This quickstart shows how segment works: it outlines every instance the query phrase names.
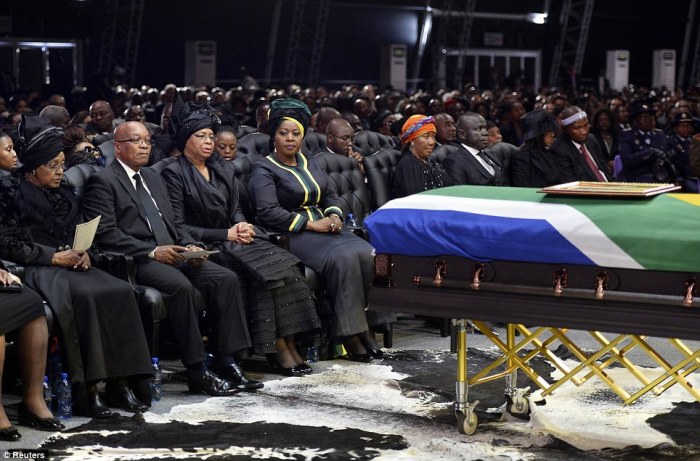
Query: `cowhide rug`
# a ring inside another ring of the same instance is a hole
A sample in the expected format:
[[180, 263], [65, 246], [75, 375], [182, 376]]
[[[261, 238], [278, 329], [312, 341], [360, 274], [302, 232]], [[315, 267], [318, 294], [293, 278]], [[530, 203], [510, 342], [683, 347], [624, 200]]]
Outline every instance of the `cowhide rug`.
[[[185, 404], [164, 409], [160, 401], [146, 414], [93, 421], [49, 438], [43, 445], [55, 460], [166, 460], [205, 459], [210, 461], [260, 459], [299, 460], [573, 460], [633, 460], [700, 459], [699, 439], [700, 405], [679, 389], [672, 389], [660, 397], [645, 397], [630, 407], [623, 407], [618, 398], [594, 380], [579, 388], [564, 385], [552, 396], [531, 399], [532, 413], [527, 420], [503, 414], [503, 380], [498, 380], [469, 389], [469, 401], [480, 400], [477, 412], [480, 422], [477, 432], [470, 436], [457, 434], [453, 409], [456, 362], [455, 353], [391, 350], [383, 362], [360, 364], [339, 360], [318, 363], [314, 374], [303, 378], [284, 378], [265, 375], [266, 387], [256, 393], [245, 393], [227, 398], [190, 397]], [[470, 374], [492, 360], [496, 351], [470, 349], [468, 364]], [[185, 386], [174, 380], [164, 385], [165, 396], [184, 396]], [[555, 370], [541, 359], [532, 362], [540, 374], [551, 374]], [[524, 378], [519, 386], [529, 385]]]

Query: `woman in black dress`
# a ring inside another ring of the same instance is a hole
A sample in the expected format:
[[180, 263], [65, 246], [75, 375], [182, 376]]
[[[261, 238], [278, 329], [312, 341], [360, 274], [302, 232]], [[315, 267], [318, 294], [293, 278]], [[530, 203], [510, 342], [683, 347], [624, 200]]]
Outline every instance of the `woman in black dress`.
[[[22, 164], [19, 177], [2, 181], [0, 204], [6, 205], [0, 214], [0, 224], [21, 228], [2, 249], [0, 256], [26, 265], [26, 283], [44, 297], [54, 311], [61, 329], [64, 350], [73, 391], [74, 410], [76, 414], [97, 417], [108, 417], [112, 413], [102, 402], [97, 391], [97, 384], [106, 379], [107, 404], [130, 412], [145, 411], [151, 399], [147, 384], [152, 372], [145, 336], [134, 294], [129, 284], [92, 267], [89, 252], [72, 249], [76, 224], [82, 223], [82, 214], [77, 201], [70, 190], [60, 185], [65, 160], [60, 130], [50, 126], [40, 117], [24, 117], [18, 128], [19, 141], [16, 147]], [[131, 390], [136, 389], [138, 399]]]
[[612, 175], [613, 171], [613, 165], [615, 156], [619, 154], [619, 129], [616, 124], [612, 111], [606, 108], [601, 108], [596, 111], [593, 116], [591, 122], [590, 135], [594, 137], [602, 148], [606, 158], [606, 164], [608, 169], [607, 173]]
[[218, 127], [218, 117], [212, 114], [211, 108], [184, 103], [179, 98], [174, 105], [170, 125], [176, 132], [178, 148], [183, 154], [163, 170], [162, 174], [166, 184], [177, 220], [184, 223], [191, 235], [219, 253], [209, 257], [212, 261], [230, 268], [238, 274], [246, 295], [246, 312], [254, 353], [270, 356], [274, 354], [281, 373], [288, 376], [296, 376], [311, 373], [312, 369], [305, 363], [295, 347], [295, 335], [320, 330], [320, 324], [312, 294], [300, 270], [299, 259], [285, 250], [263, 239], [264, 233], [247, 222], [241, 211], [238, 191], [239, 183], [235, 180], [233, 167], [214, 153], [215, 145], [214, 129]]
[[401, 137], [404, 146], [401, 150], [403, 154], [397, 165], [392, 177], [393, 198], [398, 198], [420, 192], [450, 185], [449, 179], [443, 167], [430, 157], [435, 146], [436, 126], [433, 118], [422, 115], [412, 115], [403, 125]]
[[511, 185], [517, 187], [527, 187], [540, 188], [558, 184], [560, 171], [554, 154], [548, 150], [554, 141], [557, 124], [555, 117], [545, 110], [541, 109], [525, 114], [522, 119], [525, 128], [524, 143], [521, 147], [511, 158]]
[[[0, 388], [1, 388], [5, 351], [5, 334], [17, 330], [20, 373], [23, 384], [22, 395], [23, 399], [18, 408], [18, 424], [52, 432], [64, 429], [64, 425], [52, 415], [43, 398], [42, 378], [45, 370], [48, 341], [48, 333], [42, 298], [26, 286], [14, 291], [5, 291], [7, 287], [18, 281], [2, 267], [0, 262], [0, 323]], [[2, 406], [0, 404], [0, 441], [18, 441], [22, 436], [17, 429], [12, 426]], [[3, 243], [3, 237], [0, 233], [0, 243]]]
[[381, 352], [370, 337], [365, 311], [374, 269], [374, 249], [365, 241], [344, 228], [343, 215], [337, 196], [328, 185], [328, 177], [313, 158], [301, 152], [303, 138], [312, 114], [304, 103], [294, 99], [279, 99], [272, 102], [269, 115], [270, 145], [274, 152], [254, 164], [249, 182], [251, 198], [257, 210], [257, 223], [265, 228], [283, 233], [289, 238], [289, 251], [322, 276], [332, 308], [334, 336], [343, 342], [351, 360], [366, 362], [381, 357]]

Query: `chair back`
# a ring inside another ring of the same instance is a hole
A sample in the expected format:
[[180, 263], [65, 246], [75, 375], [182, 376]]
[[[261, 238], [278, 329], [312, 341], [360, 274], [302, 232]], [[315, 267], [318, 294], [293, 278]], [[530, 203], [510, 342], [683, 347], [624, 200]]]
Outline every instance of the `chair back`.
[[237, 149], [238, 156], [244, 155], [255, 154], [266, 156], [270, 154], [269, 143], [270, 135], [259, 133], [251, 133], [242, 137], [238, 142]]
[[356, 160], [351, 158], [326, 151], [322, 151], [314, 156], [323, 171], [325, 171], [329, 177], [329, 182], [330, 186], [336, 193], [340, 199], [341, 203], [341, 207], [346, 217], [349, 212], [353, 214], [359, 226], [362, 226], [364, 219], [371, 211], [371, 205], [369, 191], [365, 182], [365, 178], [360, 170]]
[[505, 142], [501, 142], [485, 149], [484, 150], [485, 152], [500, 162], [504, 173], [509, 175], [509, 167], [512, 156], [518, 151], [518, 147], [512, 144]]
[[447, 156], [458, 149], [459, 149], [459, 145], [447, 144], [443, 144], [436, 147], [431, 154], [430, 158], [441, 164]]
[[165, 168], [173, 162], [177, 160], [177, 158], [175, 157], [167, 157], [157, 162], [151, 166], [149, 168], [154, 171], [160, 175]]
[[264, 157], [260, 155], [252, 154], [243, 156], [239, 155], [232, 161], [228, 162], [234, 171], [234, 175], [238, 190], [239, 200], [239, 205], [243, 214], [246, 218], [247, 222], [255, 223], [256, 210], [251, 201], [248, 189], [249, 179], [253, 164], [258, 160]]
[[257, 128], [246, 125], [240, 125], [236, 127], [235, 132], [236, 137], [240, 142], [240, 139], [249, 134], [257, 132]]
[[92, 174], [102, 169], [101, 166], [88, 164], [78, 164], [66, 169], [61, 179], [61, 184], [72, 188], [76, 197], [81, 197], [88, 179]]
[[395, 144], [394, 139], [380, 133], [368, 130], [362, 130], [355, 134], [353, 143], [357, 151], [364, 156], [369, 156], [385, 148], [394, 148]]
[[379, 151], [372, 155], [365, 157], [363, 161], [367, 183], [370, 193], [371, 209], [374, 211], [391, 199], [391, 181], [393, 172], [401, 156], [401, 152], [391, 148], [387, 148]]
[[325, 150], [327, 140], [326, 135], [313, 131], [309, 131], [305, 136], [303, 140], [302, 148], [302, 152], [308, 156], [312, 156], [316, 153]]

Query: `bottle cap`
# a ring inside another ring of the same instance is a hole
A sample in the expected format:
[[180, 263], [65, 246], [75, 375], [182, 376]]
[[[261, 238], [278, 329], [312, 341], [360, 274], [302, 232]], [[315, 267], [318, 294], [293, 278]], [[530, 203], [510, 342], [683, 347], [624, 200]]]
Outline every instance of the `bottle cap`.
[[62, 372], [61, 375], [61, 379], [64, 380], [68, 378], [68, 373]]
[[159, 363], [159, 359], [157, 357], [153, 357], [151, 358], [152, 364], [157, 364]]

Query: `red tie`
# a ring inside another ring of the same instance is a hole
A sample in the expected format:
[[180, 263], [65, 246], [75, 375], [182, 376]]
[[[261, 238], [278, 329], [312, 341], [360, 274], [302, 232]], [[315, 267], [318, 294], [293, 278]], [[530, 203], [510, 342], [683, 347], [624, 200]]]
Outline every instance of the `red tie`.
[[596, 176], [599, 182], [607, 182], [607, 180], [596, 164], [588, 153], [583, 143], [580, 148], [580, 151], [584, 158], [588, 166]]

